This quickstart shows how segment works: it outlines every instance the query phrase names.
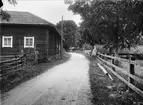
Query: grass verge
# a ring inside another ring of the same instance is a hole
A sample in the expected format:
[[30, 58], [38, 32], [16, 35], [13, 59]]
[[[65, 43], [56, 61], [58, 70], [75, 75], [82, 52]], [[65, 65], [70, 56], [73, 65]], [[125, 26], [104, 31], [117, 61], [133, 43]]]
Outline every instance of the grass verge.
[[[89, 73], [90, 83], [91, 91], [93, 95], [92, 102], [95, 105], [142, 105], [143, 103], [143, 98], [139, 96], [135, 93], [130, 93], [126, 90], [128, 89], [126, 85], [122, 82], [109, 71], [107, 70], [109, 74], [113, 77], [114, 80], [112, 81], [101, 71], [97, 64], [97, 60], [92, 58], [89, 58], [90, 62], [90, 68]], [[93, 64], [95, 65], [92, 65]]]

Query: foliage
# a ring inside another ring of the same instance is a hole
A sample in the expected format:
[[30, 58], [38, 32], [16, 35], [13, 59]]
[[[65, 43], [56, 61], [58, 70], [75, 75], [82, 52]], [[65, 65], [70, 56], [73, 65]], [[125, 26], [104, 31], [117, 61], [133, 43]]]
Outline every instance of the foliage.
[[1, 10], [2, 20], [6, 20], [9, 21], [10, 17], [10, 15], [5, 11]]
[[142, 37], [139, 43], [139, 45], [143, 45], [143, 37]]
[[[5, 11], [1, 9], [3, 8], [1, 8], [3, 5], [3, 1], [1, 0], [0, 3], [0, 13], [2, 20], [6, 20], [9, 21], [10, 17], [10, 15]], [[13, 5], [16, 5], [17, 4], [16, 0], [8, 0], [9, 3]]]
[[17, 4], [17, 0], [8, 0], [9, 3], [13, 5], [16, 5]]
[[85, 44], [87, 43], [83, 44], [82, 48], [84, 48], [86, 50], [92, 50], [94, 48], [89, 44]]
[[[65, 40], [65, 44], [66, 42], [67, 46], [72, 47], [70, 46], [75, 46], [75, 36], [77, 28], [77, 26], [75, 22], [71, 20], [63, 20], [63, 37]], [[56, 26], [61, 32], [61, 30], [62, 24], [61, 26], [62, 22], [61, 20], [59, 23], [58, 22]]]
[[[7, 0], [10, 4], [15, 5], [17, 4], [17, 1], [15, 0]], [[3, 0], [1, 0], [0, 3], [0, 9], [3, 5]]]
[[69, 10], [73, 11], [73, 13], [82, 15], [81, 16], [83, 21], [81, 24], [81, 28], [83, 31], [83, 38], [86, 42], [91, 44], [100, 43], [105, 44], [107, 48], [111, 48], [117, 52], [118, 52], [118, 49], [126, 48], [130, 48], [129, 49], [133, 46], [138, 44], [139, 41], [143, 35], [143, 1], [135, 0], [105, 0], [87, 0], [79, 1], [81, 0], [77, 0], [74, 2], [69, 4]]
[[79, 26], [76, 31], [75, 38], [75, 46], [81, 48], [85, 42], [83, 38], [82, 30]]
[[0, 2], [0, 7], [4, 6], [3, 5], [3, 2], [1, 0]]

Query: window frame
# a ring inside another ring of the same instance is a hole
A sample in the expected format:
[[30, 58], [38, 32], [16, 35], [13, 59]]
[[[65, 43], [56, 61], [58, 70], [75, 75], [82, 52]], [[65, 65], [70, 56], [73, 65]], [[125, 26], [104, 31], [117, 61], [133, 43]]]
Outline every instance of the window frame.
[[[34, 44], [35, 40], [34, 35], [33, 37], [25, 36], [24, 37], [24, 48], [34, 48]], [[32, 39], [33, 43], [32, 41], [32, 46], [27, 46], [26, 43], [27, 38], [28, 39]]]
[[[7, 47], [8, 47], [12, 48], [13, 46], [13, 36], [2, 36], [2, 48]], [[10, 44], [11, 45], [5, 45], [5, 40], [4, 39], [6, 38], [10, 38], [11, 39]]]

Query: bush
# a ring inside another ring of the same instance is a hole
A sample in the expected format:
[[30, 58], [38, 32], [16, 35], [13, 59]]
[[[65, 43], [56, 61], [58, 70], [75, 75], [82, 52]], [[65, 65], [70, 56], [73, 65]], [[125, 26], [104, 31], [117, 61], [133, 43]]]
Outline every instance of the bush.
[[83, 44], [82, 48], [84, 48], [86, 50], [92, 50], [93, 46], [92, 46], [89, 44]]
[[103, 53], [108, 53], [108, 51], [105, 47], [104, 49], [104, 45], [95, 45], [97, 49], [98, 52]]

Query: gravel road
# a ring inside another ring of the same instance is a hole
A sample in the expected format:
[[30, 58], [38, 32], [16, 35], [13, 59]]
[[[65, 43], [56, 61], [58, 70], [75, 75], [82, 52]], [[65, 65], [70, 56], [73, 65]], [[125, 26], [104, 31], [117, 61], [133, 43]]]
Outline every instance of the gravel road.
[[8, 96], [6, 98], [2, 103], [2, 105], [92, 105], [90, 101], [90, 99], [92, 96], [90, 91], [89, 82], [88, 72], [89, 68], [89, 61], [83, 55], [75, 53], [69, 53], [71, 54], [71, 58], [66, 62], [57, 66], [54, 67], [48, 70], [44, 73], [22, 84], [8, 92]]

